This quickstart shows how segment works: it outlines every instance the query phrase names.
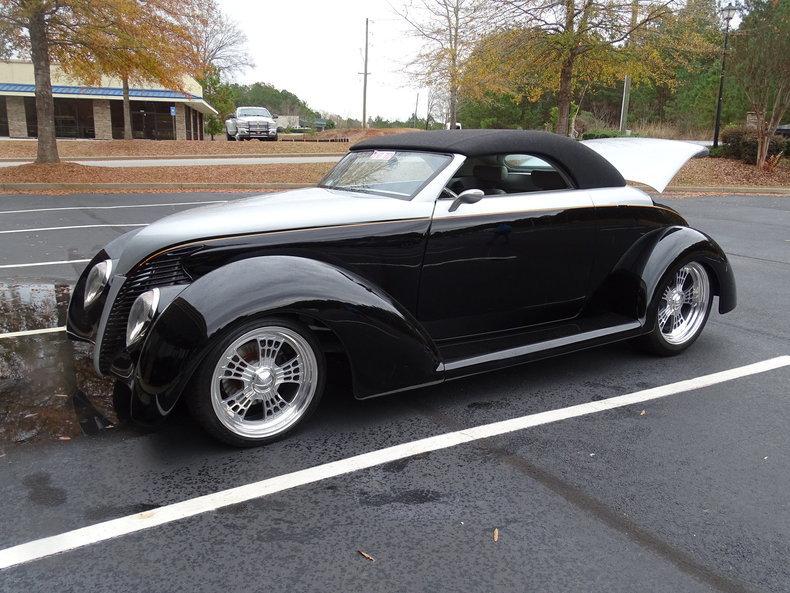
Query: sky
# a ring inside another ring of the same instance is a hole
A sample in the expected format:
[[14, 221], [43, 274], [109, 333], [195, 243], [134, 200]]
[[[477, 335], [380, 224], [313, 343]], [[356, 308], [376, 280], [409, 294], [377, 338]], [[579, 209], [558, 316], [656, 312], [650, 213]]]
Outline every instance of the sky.
[[[217, 0], [225, 12], [248, 36], [248, 50], [256, 66], [235, 76], [235, 81], [242, 83], [263, 82], [293, 92], [315, 110], [361, 119], [363, 55], [366, 17], [370, 19], [370, 31], [368, 93], [368, 115], [394, 119], [406, 119], [413, 113], [418, 91], [420, 95], [419, 114], [425, 109], [426, 91], [416, 87], [404, 71], [406, 65], [419, 49], [419, 41], [410, 35], [404, 22], [393, 10], [387, 0], [289, 0], [285, 2], [270, 2], [266, 0]], [[393, 6], [400, 6], [403, 0], [393, 0]]]

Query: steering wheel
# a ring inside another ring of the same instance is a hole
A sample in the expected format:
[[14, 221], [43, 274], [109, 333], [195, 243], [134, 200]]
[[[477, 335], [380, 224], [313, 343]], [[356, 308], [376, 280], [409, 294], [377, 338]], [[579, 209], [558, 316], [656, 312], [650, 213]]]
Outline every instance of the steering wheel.
[[444, 187], [440, 193], [446, 193], [454, 200], [458, 198], [458, 194], [451, 190], [447, 187]]

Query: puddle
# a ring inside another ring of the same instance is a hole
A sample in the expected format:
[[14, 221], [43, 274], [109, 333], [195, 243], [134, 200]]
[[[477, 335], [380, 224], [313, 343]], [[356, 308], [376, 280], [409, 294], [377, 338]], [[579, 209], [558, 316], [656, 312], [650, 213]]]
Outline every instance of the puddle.
[[[70, 440], [80, 436], [97, 434], [117, 422], [112, 403], [112, 380], [99, 378], [93, 370], [90, 344], [69, 341], [64, 332], [0, 340], [0, 453], [7, 445], [49, 440]], [[65, 284], [0, 284], [0, 333], [64, 326], [71, 287]]]

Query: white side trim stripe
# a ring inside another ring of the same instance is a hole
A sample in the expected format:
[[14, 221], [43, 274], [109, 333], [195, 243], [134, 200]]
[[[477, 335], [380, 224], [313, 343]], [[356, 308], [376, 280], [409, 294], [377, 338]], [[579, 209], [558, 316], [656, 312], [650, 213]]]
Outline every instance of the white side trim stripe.
[[748, 365], [658, 387], [611, 398], [525, 416], [434, 436], [358, 455], [176, 503], [132, 515], [126, 516], [0, 550], [0, 569], [6, 568], [168, 523], [272, 494], [424, 453], [443, 449], [532, 427], [658, 399], [790, 365], [790, 357], [786, 355]]

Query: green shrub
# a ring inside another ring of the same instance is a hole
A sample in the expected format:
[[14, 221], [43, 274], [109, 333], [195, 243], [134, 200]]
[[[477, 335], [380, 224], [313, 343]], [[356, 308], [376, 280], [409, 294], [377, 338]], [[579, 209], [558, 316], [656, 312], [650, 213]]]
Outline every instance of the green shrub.
[[[722, 156], [739, 159], [750, 164], [755, 164], [757, 157], [758, 141], [755, 132], [746, 128], [745, 126], [730, 126], [723, 130], [720, 137], [724, 145], [722, 148]], [[788, 141], [780, 135], [774, 135], [769, 142], [768, 155], [769, 157], [784, 151], [787, 155], [788, 149]]]
[[603, 129], [593, 130], [584, 132], [581, 139], [587, 140], [591, 139], [610, 138], [620, 137], [624, 135], [618, 130]]
[[727, 156], [725, 150], [725, 146], [721, 145], [723, 146], [713, 147], [709, 148], [708, 156], [714, 158], [718, 158]]

